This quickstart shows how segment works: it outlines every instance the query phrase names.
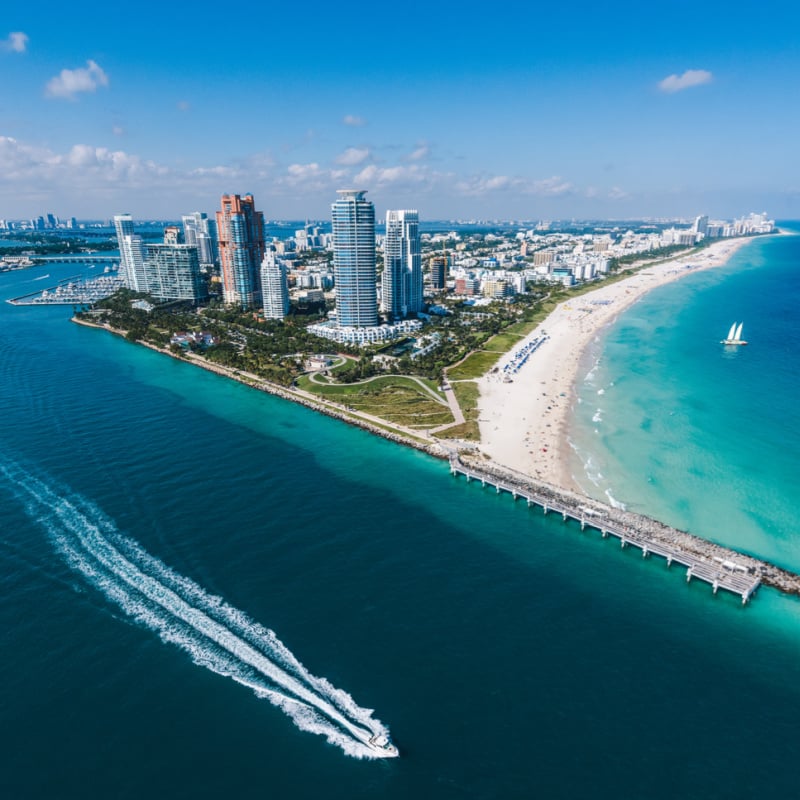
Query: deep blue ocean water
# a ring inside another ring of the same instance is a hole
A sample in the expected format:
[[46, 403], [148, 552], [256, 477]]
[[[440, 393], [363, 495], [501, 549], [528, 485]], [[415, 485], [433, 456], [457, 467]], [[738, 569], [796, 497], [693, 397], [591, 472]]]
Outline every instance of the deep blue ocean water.
[[[13, 307], [0, 302], [0, 643], [0, 796], [11, 798], [208, 798], [256, 796], [304, 798], [715, 797], [793, 796], [800, 692], [795, 670], [800, 639], [800, 602], [762, 589], [748, 607], [650, 559], [509, 499], [451, 477], [441, 462], [100, 332], [69, 324], [70, 309]], [[388, 727], [403, 757], [384, 761], [359, 760], [345, 753], [359, 746], [344, 726], [313, 717], [332, 697], [347, 709], [348, 721], [379, 720]], [[760, 353], [754, 313], [726, 306], [709, 326], [712, 341], [738, 315], [754, 342], [739, 363]], [[34, 290], [36, 276], [62, 268], [50, 266], [0, 276], [0, 300]], [[299, 680], [311, 709], [269, 702]], [[327, 725], [333, 743], [298, 726]], [[288, 652], [264, 630], [273, 630]]]

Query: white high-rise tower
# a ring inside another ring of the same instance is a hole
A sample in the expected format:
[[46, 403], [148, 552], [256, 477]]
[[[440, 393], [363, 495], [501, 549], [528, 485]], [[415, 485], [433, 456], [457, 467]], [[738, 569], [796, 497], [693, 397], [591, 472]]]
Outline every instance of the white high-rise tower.
[[216, 249], [216, 226], [213, 220], [209, 219], [206, 213], [200, 212], [182, 216], [185, 243], [196, 246], [198, 251], [199, 262], [202, 269], [208, 271], [214, 268], [218, 259]]
[[145, 250], [142, 237], [135, 233], [131, 214], [124, 214], [114, 216], [114, 221], [120, 253], [120, 274], [126, 287], [136, 292], [147, 292], [148, 288], [145, 267]]
[[418, 212], [414, 210], [389, 210], [386, 214], [386, 233], [384, 243], [384, 269], [382, 277], [382, 311], [393, 320], [415, 315], [423, 309], [423, 280], [420, 251], [419, 224]]
[[362, 190], [338, 190], [339, 199], [332, 204], [332, 228], [337, 321], [340, 326], [365, 327], [376, 326], [378, 321], [376, 282], [375, 231], [374, 205], [363, 196], [367, 193]]
[[284, 319], [288, 313], [290, 305], [286, 272], [283, 263], [278, 260], [274, 249], [270, 248], [265, 253], [260, 268], [260, 278], [261, 282], [264, 316], [268, 319]]

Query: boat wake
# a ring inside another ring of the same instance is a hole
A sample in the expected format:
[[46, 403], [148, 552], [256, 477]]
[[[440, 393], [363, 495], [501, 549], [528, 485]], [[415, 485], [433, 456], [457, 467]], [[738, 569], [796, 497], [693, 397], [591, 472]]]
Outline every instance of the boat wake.
[[377, 758], [398, 754], [392, 746], [376, 747], [374, 742], [388, 741], [389, 733], [383, 724], [372, 716], [373, 711], [359, 707], [349, 694], [332, 686], [326, 679], [312, 675], [274, 633], [216, 596], [210, 595], [190, 579], [176, 573], [131, 539], [120, 534], [112, 520], [93, 504], [72, 493], [52, 487], [17, 464], [0, 464], [0, 472], [8, 481], [13, 494], [23, 503], [29, 516], [46, 529], [52, 541], [71, 567], [138, 623], [158, 633], [163, 641], [172, 643], [188, 653], [194, 663], [248, 687], [287, 714], [299, 729], [321, 735], [353, 758]]

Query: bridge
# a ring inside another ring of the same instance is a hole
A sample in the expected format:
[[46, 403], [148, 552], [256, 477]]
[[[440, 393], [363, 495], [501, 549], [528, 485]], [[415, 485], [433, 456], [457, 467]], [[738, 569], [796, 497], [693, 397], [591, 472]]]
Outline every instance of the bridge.
[[104, 264], [113, 264], [120, 265], [120, 255], [63, 255], [43, 256], [32, 256], [35, 260], [50, 263], [62, 263], [69, 264], [73, 263]]
[[525, 499], [529, 507], [534, 505], [543, 509], [544, 514], [551, 512], [561, 515], [564, 522], [570, 519], [577, 521], [583, 530], [587, 527], [598, 530], [603, 537], [616, 537], [624, 548], [629, 545], [640, 549], [644, 558], [652, 554], [665, 558], [668, 567], [675, 563], [686, 567], [686, 582], [695, 578], [710, 584], [715, 595], [721, 588], [741, 597], [742, 604], [746, 604], [760, 585], [765, 572], [776, 570], [795, 582], [793, 587], [769, 581], [778, 588], [800, 594], [800, 577], [753, 558], [642, 516], [608, 506], [593, 500], [523, 478], [495, 465], [476, 467], [465, 464], [458, 455], [450, 455], [450, 473], [494, 488], [497, 493], [506, 492], [515, 499]]

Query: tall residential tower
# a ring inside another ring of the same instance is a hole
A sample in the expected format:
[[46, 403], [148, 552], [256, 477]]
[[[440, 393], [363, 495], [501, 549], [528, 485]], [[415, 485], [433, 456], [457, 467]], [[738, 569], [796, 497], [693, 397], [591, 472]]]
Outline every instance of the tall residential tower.
[[265, 251], [263, 213], [255, 210], [253, 195], [242, 196], [236, 195], [223, 195], [221, 199], [221, 210], [216, 213], [223, 292], [223, 301], [228, 304], [238, 305], [243, 309], [251, 308], [261, 301], [259, 269]]
[[260, 269], [260, 276], [263, 300], [263, 311], [266, 319], [284, 319], [289, 312], [290, 304], [288, 290], [286, 269], [283, 264], [277, 257], [274, 248], [270, 247], [265, 254]]
[[386, 233], [384, 243], [384, 269], [382, 277], [382, 311], [392, 320], [400, 319], [415, 315], [423, 309], [423, 279], [421, 263], [418, 212], [414, 210], [389, 210], [386, 214]]
[[123, 214], [114, 216], [114, 222], [120, 253], [120, 267], [119, 274], [126, 288], [139, 292], [147, 292], [148, 288], [144, 262], [145, 256], [145, 250], [142, 237], [135, 233], [131, 214]]
[[340, 326], [365, 327], [378, 325], [376, 283], [375, 228], [374, 204], [365, 199], [365, 190], [338, 190], [339, 199], [332, 204], [332, 227], [337, 321]]
[[188, 244], [197, 246], [200, 267], [205, 271], [212, 271], [217, 262], [216, 239], [215, 223], [208, 218], [205, 212], [195, 212], [182, 217], [184, 232], [184, 241]]

